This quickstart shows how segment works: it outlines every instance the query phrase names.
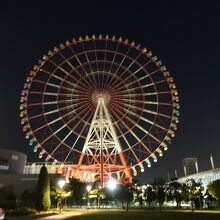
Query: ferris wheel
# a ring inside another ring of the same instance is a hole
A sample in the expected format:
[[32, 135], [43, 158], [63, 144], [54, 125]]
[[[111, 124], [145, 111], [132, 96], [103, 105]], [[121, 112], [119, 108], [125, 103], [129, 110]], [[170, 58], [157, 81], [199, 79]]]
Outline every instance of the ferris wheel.
[[158, 58], [152, 55], [150, 50], [126, 39], [99, 35], [93, 35], [67, 41], [50, 51], [40, 59], [38, 64], [33, 67], [28, 76], [22, 92], [20, 108], [21, 123], [27, 139], [34, 152], [38, 152], [40, 158], [44, 157], [46, 162], [65, 165], [70, 163], [75, 164], [74, 168], [67, 171], [69, 176], [77, 177], [80, 172], [91, 172], [102, 180], [116, 174], [131, 181], [132, 175], [137, 175], [137, 170], [144, 172], [145, 167], [150, 167], [152, 162], [157, 162], [157, 158], [162, 156], [164, 150], [166, 151], [177, 127], [179, 112], [179, 103], [178, 92], [170, 73]]

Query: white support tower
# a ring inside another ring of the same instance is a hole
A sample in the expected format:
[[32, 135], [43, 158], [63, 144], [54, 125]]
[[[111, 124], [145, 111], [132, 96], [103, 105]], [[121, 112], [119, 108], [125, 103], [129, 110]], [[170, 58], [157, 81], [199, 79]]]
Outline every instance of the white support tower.
[[131, 179], [131, 175], [125, 160], [120, 143], [118, 139], [106, 105], [109, 99], [107, 94], [97, 93], [99, 94], [95, 94], [96, 101], [97, 105], [90, 127], [82, 152], [82, 154], [78, 164], [78, 170], [81, 165], [84, 157], [84, 159], [87, 157], [92, 157], [92, 161], [90, 160], [91, 165], [90, 166], [91, 170], [95, 171], [95, 175], [98, 175], [100, 178], [102, 188], [105, 179], [111, 179], [110, 173], [120, 170], [123, 171], [128, 178]]

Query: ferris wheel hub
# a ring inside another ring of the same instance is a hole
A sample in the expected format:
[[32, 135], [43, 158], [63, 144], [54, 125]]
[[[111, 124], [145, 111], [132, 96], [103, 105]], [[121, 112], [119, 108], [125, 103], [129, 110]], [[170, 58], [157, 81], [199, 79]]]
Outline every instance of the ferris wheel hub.
[[109, 95], [108, 91], [95, 91], [92, 95], [92, 99], [95, 104], [97, 104], [101, 101], [102, 101], [107, 105], [110, 101], [110, 93]]

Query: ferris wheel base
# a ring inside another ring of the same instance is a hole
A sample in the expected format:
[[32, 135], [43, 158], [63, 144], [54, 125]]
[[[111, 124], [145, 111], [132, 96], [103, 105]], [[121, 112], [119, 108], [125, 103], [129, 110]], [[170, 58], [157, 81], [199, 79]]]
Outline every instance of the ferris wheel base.
[[111, 179], [115, 179], [118, 183], [124, 184], [128, 184], [132, 183], [132, 177], [130, 176], [128, 177], [126, 173], [130, 172], [130, 168], [125, 167], [121, 165], [108, 165], [104, 166], [104, 170], [107, 169], [109, 171], [104, 173], [103, 177], [101, 177], [100, 171], [100, 167], [96, 165], [91, 165], [89, 166], [85, 165], [81, 165], [79, 170], [76, 166], [72, 165], [73, 166], [67, 165], [63, 165], [61, 166], [57, 166], [56, 169], [56, 174], [60, 174], [68, 178], [74, 178], [86, 183], [90, 182], [94, 182], [103, 181], [103, 185]]

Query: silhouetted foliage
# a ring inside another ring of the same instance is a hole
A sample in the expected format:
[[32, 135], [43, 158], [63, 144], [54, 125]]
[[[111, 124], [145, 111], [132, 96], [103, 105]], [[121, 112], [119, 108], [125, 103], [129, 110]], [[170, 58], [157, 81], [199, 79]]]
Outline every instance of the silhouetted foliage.
[[11, 186], [4, 186], [0, 188], [0, 207], [4, 208], [5, 209], [14, 209], [16, 205], [16, 196], [13, 190], [13, 187]]
[[35, 206], [34, 197], [35, 199], [36, 193], [35, 191], [30, 191], [26, 190], [19, 196], [18, 203], [18, 207], [23, 207], [34, 208]]
[[47, 168], [44, 166], [42, 166], [38, 179], [37, 187], [36, 200], [36, 209], [39, 211], [47, 211], [50, 207], [51, 203], [50, 196], [50, 180], [48, 175]]
[[184, 197], [183, 194], [182, 184], [176, 181], [172, 181], [174, 182], [170, 182], [167, 186], [167, 199], [168, 201], [172, 201], [172, 200], [176, 201], [176, 206], [179, 207], [180, 207], [180, 203], [182, 202]]
[[197, 208], [201, 207], [202, 197], [203, 194], [202, 194], [204, 187], [202, 185], [201, 181], [197, 181], [193, 179], [188, 179], [185, 184], [184, 186], [185, 190], [184, 188], [185, 197], [184, 195], [186, 201], [191, 201], [192, 209], [193, 212], [193, 206], [195, 205], [196, 209]]
[[152, 183], [153, 186], [155, 191], [156, 201], [159, 203], [160, 211], [162, 210], [162, 206], [165, 201], [166, 197], [166, 183], [164, 179], [160, 178], [156, 178], [154, 181], [153, 185]]
[[214, 198], [219, 201], [219, 206], [220, 204], [220, 180], [216, 180], [212, 182], [210, 184], [209, 182], [208, 189], [208, 193]]

